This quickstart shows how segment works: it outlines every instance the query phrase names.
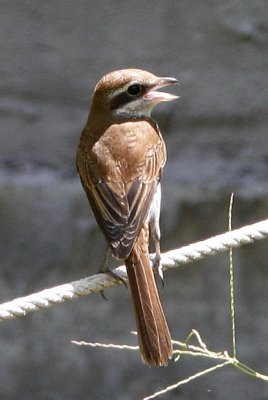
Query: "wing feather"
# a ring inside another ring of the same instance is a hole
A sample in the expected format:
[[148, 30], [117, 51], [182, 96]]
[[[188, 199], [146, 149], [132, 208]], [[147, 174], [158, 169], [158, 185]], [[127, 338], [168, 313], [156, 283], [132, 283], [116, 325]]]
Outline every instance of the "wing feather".
[[120, 197], [113, 193], [109, 187], [105, 182], [100, 182], [91, 188], [87, 188], [86, 192], [96, 219], [106, 238], [111, 247], [114, 256], [120, 259], [126, 259], [130, 253], [136, 238], [149, 211], [153, 195], [156, 188], [156, 182], [146, 183], [136, 180], [132, 184], [129, 191], [124, 197]]
[[[125, 259], [129, 256], [136, 238], [149, 212], [152, 201], [166, 157], [166, 149], [157, 125], [152, 122], [141, 121], [138, 139], [133, 133], [133, 123], [126, 123], [115, 127], [111, 126], [106, 132], [109, 140], [104, 136], [89, 149], [86, 145], [80, 144], [77, 155], [77, 166], [81, 181], [96, 219], [106, 239], [110, 246], [114, 256], [120, 259]], [[132, 159], [131, 170], [128, 170], [128, 159]], [[127, 138], [122, 145], [121, 137]], [[123, 152], [121, 146], [125, 146]], [[138, 122], [134, 122], [136, 127]]]

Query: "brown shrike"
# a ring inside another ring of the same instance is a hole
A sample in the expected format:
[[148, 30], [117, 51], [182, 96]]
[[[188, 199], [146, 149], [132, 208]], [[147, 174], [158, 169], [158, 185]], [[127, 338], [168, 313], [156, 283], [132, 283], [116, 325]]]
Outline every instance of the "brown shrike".
[[104, 76], [95, 87], [91, 108], [87, 122], [81, 136], [77, 154], [77, 166], [81, 181], [97, 221], [108, 243], [113, 256], [125, 262], [134, 307], [141, 354], [143, 361], [151, 366], [162, 365], [166, 366], [173, 352], [170, 334], [159, 296], [150, 262], [148, 245], [149, 229], [155, 244], [156, 254], [154, 265], [160, 272], [160, 231], [159, 224], [161, 193], [160, 180], [163, 168], [166, 161], [166, 147], [157, 124], [151, 117], [151, 111], [158, 103], [174, 100], [177, 96], [157, 91], [159, 88], [177, 83], [177, 79], [166, 77], [158, 77], [146, 71], [137, 69], [127, 69], [112, 72]]

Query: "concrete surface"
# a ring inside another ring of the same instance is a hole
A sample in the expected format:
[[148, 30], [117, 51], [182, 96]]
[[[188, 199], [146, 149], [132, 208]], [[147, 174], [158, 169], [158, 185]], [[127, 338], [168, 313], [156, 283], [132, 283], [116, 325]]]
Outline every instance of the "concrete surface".
[[[87, 117], [91, 93], [96, 82], [105, 73], [115, 69], [130, 67], [144, 68], [159, 75], [176, 76], [182, 84], [174, 90], [181, 96], [177, 102], [160, 106], [154, 113], [166, 140], [169, 156], [163, 178], [162, 247], [165, 251], [227, 230], [228, 203], [231, 192], [235, 193], [233, 226], [237, 227], [268, 218], [268, 116], [267, 112], [268, 94], [268, 4], [266, 0], [172, 1], [62, 1], [2, 0], [0, 4], [1, 35], [0, 92], [0, 294], [2, 302], [95, 273], [103, 256], [104, 243], [90, 211], [75, 170], [75, 153], [79, 136]], [[9, 400], [108, 399], [138, 399], [211, 365], [206, 361], [185, 358], [165, 369], [151, 369], [142, 365], [137, 353], [78, 348], [70, 343], [71, 339], [123, 343], [136, 343], [130, 332], [135, 329], [128, 292], [121, 286], [107, 292], [107, 303], [98, 294], [1, 324], [0, 331], [0, 398]], [[183, 341], [193, 327], [198, 329], [208, 346], [216, 351], [231, 350], [228, 277], [228, 253], [166, 273], [165, 289], [161, 292], [173, 337]], [[268, 297], [267, 240], [234, 251], [236, 285], [238, 356], [248, 365], [267, 375]], [[196, 380], [167, 395], [166, 399], [268, 399], [268, 385], [229, 368]]]

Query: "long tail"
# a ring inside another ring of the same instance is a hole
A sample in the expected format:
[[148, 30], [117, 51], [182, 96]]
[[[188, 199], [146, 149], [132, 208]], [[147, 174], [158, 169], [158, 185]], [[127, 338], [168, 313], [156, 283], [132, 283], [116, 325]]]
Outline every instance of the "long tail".
[[143, 227], [139, 235], [129, 256], [125, 261], [134, 307], [138, 334], [140, 349], [142, 358], [145, 363], [151, 366], [163, 365], [167, 366], [169, 360], [172, 356], [173, 352], [170, 334], [166, 319], [161, 304], [152, 269], [150, 263], [148, 252], [148, 227]]

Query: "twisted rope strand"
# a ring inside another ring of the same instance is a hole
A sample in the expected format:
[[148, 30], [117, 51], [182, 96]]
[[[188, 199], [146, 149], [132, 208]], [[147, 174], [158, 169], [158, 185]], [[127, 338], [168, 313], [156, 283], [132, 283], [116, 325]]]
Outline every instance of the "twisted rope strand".
[[[23, 297], [4, 303], [0, 305], [0, 321], [15, 318], [19, 316], [24, 316], [30, 312], [53, 306], [55, 304], [60, 303], [93, 293], [101, 291], [121, 282], [110, 275], [101, 273], [83, 279], [66, 284], [60, 285], [50, 289], [46, 289], [40, 292]], [[254, 241], [263, 239], [268, 236], [268, 219], [257, 223], [250, 225], [212, 237], [206, 240], [194, 243], [162, 254], [161, 261], [163, 269], [175, 268], [182, 264], [189, 263], [203, 258], [210, 255], [214, 255], [220, 252], [224, 252], [233, 247], [238, 247], [244, 244], [254, 243]], [[118, 277], [126, 279], [125, 266], [120, 266], [113, 271]]]

